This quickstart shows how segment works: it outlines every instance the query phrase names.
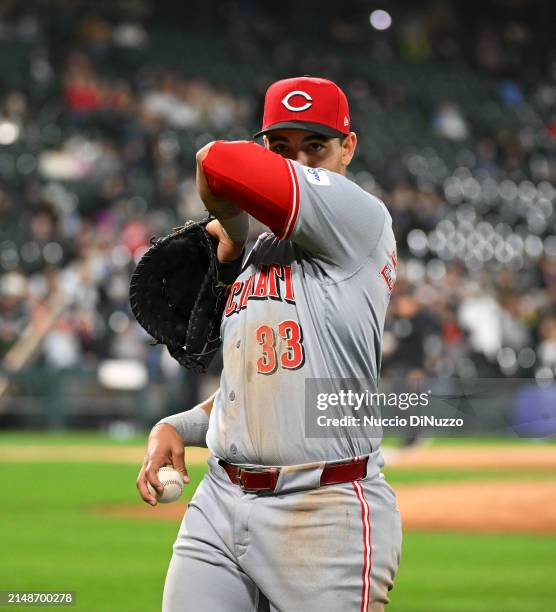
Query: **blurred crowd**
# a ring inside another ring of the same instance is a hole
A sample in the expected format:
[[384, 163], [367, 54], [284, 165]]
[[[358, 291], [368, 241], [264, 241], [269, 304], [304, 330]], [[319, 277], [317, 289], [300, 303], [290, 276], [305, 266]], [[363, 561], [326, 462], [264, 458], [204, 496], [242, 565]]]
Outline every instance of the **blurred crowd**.
[[[394, 17], [389, 32], [372, 31], [368, 17], [320, 15], [319, 41], [301, 43], [286, 35], [293, 26], [248, 3], [216, 3], [217, 25], [201, 19], [196, 33], [184, 25], [181, 37], [184, 71], [165, 46], [176, 31], [173, 25], [119, 12], [84, 14], [69, 8], [53, 18], [43, 11], [31, 13], [10, 2], [0, 6], [0, 68], [8, 66], [0, 78], [0, 358], [6, 357], [20, 338], [36, 329], [53, 299], [65, 304], [28, 360], [51, 369], [92, 369], [108, 358], [145, 361], [151, 380], [175, 375], [175, 367], [132, 320], [128, 304], [129, 276], [153, 235], [161, 235], [186, 219], [205, 216], [194, 183], [194, 151], [215, 138], [248, 139], [259, 124], [264, 88], [276, 78], [308, 73], [336, 79], [347, 91], [361, 144], [350, 177], [385, 201], [392, 214], [399, 250], [399, 271], [384, 335], [384, 373], [441, 376], [556, 376], [556, 52], [525, 18], [477, 19], [462, 32], [460, 15], [450, 3], [429, 4]], [[221, 68], [221, 79], [196, 68], [195, 36], [206, 37], [215, 55], [208, 59]], [[522, 72], [528, 62], [543, 58], [532, 71]], [[264, 228], [252, 223], [252, 239]], [[61, 22], [68, 35], [60, 38]]]

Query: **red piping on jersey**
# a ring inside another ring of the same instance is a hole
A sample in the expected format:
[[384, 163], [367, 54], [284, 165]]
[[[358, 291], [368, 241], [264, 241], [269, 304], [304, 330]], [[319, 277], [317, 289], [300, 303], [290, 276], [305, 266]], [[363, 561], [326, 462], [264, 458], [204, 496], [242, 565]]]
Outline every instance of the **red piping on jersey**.
[[370, 506], [366, 499], [360, 482], [354, 480], [353, 486], [361, 506], [362, 512], [363, 534], [364, 554], [362, 576], [362, 589], [361, 612], [367, 612], [369, 608], [370, 597], [371, 577], [370, 575], [372, 563], [371, 528], [370, 518], [371, 514]]
[[299, 186], [296, 173], [292, 163], [289, 159], [286, 159], [287, 165], [289, 170], [292, 183], [292, 196], [291, 211], [287, 222], [279, 238], [284, 240], [288, 240], [296, 223], [299, 212]]

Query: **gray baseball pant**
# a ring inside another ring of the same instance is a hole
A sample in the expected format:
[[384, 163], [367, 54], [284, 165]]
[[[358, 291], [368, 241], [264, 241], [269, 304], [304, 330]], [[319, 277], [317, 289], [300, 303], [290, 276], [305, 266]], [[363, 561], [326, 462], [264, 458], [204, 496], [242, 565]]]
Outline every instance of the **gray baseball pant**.
[[380, 612], [388, 601], [388, 591], [392, 588], [401, 553], [401, 523], [394, 492], [380, 473], [359, 481], [279, 494], [246, 493], [230, 481], [224, 469], [211, 456], [207, 474], [199, 486], [186, 512], [174, 545], [163, 594], [163, 612], [338, 612]]

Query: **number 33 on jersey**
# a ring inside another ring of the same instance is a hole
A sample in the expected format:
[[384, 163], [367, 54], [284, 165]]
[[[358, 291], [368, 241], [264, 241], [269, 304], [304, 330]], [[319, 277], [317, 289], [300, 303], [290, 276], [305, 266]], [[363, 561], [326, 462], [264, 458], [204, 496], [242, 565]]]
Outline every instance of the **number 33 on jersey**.
[[[279, 367], [293, 370], [301, 367], [305, 360], [302, 329], [298, 321], [289, 319], [280, 322], [275, 326], [263, 323], [256, 328], [255, 333], [256, 340], [261, 348], [261, 354], [256, 363], [256, 371], [260, 374], [273, 374]], [[229, 317], [247, 308], [250, 300], [265, 300], [284, 301], [295, 306], [295, 300], [292, 283], [291, 266], [273, 263], [269, 265], [263, 264], [259, 272], [251, 274], [246, 280], [236, 281], [232, 286], [225, 311], [224, 316]]]

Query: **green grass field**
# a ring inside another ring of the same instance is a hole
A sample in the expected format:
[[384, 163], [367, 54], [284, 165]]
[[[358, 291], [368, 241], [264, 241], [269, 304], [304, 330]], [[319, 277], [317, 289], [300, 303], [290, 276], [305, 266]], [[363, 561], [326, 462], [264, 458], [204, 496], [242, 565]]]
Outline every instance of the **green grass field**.
[[[0, 507], [0, 539], [2, 550], [0, 565], [0, 590], [41, 590], [76, 591], [77, 598], [76, 610], [98, 612], [153, 612], [159, 610], [165, 573], [179, 524], [138, 518], [119, 518], [102, 514], [102, 506], [115, 504], [142, 505], [134, 486], [138, 466], [124, 463], [0, 462], [4, 493]], [[556, 583], [553, 578], [556, 567], [556, 536], [493, 535], [411, 532], [405, 534], [403, 558], [389, 610], [395, 612], [549, 612], [555, 609]], [[478, 473], [463, 469], [458, 471], [390, 469], [387, 476], [392, 483], [415, 483], [476, 478]], [[46, 437], [53, 444], [72, 443], [99, 444], [99, 454], [114, 442], [100, 435]], [[0, 446], [19, 443], [45, 443], [45, 437], [36, 434], [25, 440], [24, 436], [0, 436]], [[488, 470], [479, 477], [527, 479], [527, 471], [504, 472]], [[204, 466], [189, 465], [192, 483], [187, 490], [190, 495], [204, 474]], [[554, 474], [544, 472], [534, 477], [556, 478]], [[145, 443], [143, 437], [131, 441]]]

